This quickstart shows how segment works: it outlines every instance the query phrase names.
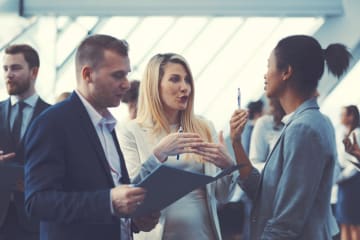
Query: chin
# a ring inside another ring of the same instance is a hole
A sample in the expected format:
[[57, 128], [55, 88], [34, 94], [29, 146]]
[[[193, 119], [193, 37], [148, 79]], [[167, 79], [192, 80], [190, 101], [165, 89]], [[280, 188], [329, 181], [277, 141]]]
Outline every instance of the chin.
[[187, 104], [185, 105], [183, 105], [179, 107], [179, 110], [182, 111], [187, 109]]
[[114, 101], [110, 107], [118, 107], [120, 104], [120, 100], [116, 100], [118, 101]]
[[270, 97], [274, 94], [270, 91], [269, 87], [265, 86], [264, 88], [265, 94], [267, 97]]
[[17, 90], [17, 88], [7, 88], [7, 91], [9, 95], [20, 95], [21, 94], [20, 91]]

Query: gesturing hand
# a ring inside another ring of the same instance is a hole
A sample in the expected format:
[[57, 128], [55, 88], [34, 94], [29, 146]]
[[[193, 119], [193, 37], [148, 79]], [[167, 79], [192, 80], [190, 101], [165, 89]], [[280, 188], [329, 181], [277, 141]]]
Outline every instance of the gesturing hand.
[[194, 133], [190, 133], [184, 132], [186, 133], [172, 133], [163, 138], [157, 145], [153, 150], [154, 154], [160, 161], [164, 162], [167, 158], [168, 156], [186, 153], [195, 153], [197, 152], [195, 148], [200, 147], [203, 143], [203, 141], [198, 134]]
[[128, 215], [135, 211], [138, 206], [144, 201], [145, 195], [146, 192], [144, 188], [137, 187], [133, 187], [128, 185], [121, 185], [111, 189], [111, 195], [113, 207], [116, 214], [121, 217]]
[[196, 153], [201, 155], [204, 161], [206, 161], [212, 163], [218, 167], [221, 168], [225, 168], [229, 167], [234, 164], [226, 148], [225, 143], [223, 136], [223, 132], [221, 130], [218, 135], [219, 139], [219, 143], [205, 143], [200, 147], [198, 147]]
[[345, 149], [346, 152], [356, 157], [360, 163], [360, 148], [357, 142], [356, 136], [354, 132], [352, 135], [353, 141], [350, 140], [350, 137], [346, 137], [343, 141], [343, 142]]

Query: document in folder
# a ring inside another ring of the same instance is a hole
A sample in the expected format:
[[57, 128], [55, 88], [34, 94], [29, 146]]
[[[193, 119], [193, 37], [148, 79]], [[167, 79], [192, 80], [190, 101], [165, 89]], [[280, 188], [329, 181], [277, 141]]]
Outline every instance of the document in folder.
[[23, 179], [24, 175], [24, 170], [22, 166], [13, 164], [2, 164], [4, 163], [0, 164], [0, 189], [3, 190], [12, 190], [10, 191], [16, 190], [16, 183], [21, 179]]
[[168, 165], [161, 165], [157, 168], [142, 181], [134, 186], [145, 188], [147, 190], [145, 199], [144, 201], [131, 216], [138, 216], [150, 214], [161, 210], [193, 190], [212, 182], [230, 173], [242, 167], [238, 165], [233, 166], [222, 171], [214, 177], [198, 173], [183, 170], [167, 166]]

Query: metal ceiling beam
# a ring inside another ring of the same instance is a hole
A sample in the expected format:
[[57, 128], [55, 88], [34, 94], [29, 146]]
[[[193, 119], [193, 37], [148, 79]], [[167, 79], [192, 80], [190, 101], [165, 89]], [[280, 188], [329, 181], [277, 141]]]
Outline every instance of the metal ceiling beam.
[[[296, 1], [292, 0], [199, 0], [195, 1], [191, 0], [174, 1], [162, 0], [116, 0], [91, 0], [83, 1], [63, 0], [59, 1], [55, 0], [24, 0], [23, 16], [43, 15], [70, 16], [283, 16], [337, 16], [343, 14], [343, 0], [301, 0]], [[11, 0], [1, 0], [0, 7], [3, 11], [17, 13], [19, 8], [18, 7], [19, 2]]]

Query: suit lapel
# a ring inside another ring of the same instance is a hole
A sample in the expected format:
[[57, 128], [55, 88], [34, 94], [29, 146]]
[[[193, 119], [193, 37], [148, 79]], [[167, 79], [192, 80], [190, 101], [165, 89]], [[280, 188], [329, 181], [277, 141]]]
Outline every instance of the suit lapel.
[[10, 118], [11, 105], [10, 98], [6, 101], [5, 100], [3, 107], [1, 111], [0, 122], [1, 123], [3, 124], [4, 132], [5, 138], [8, 139], [7, 148], [9, 148], [9, 151], [15, 151], [15, 147], [16, 147], [15, 141], [11, 133]]
[[[40, 115], [42, 111], [43, 111], [50, 106], [50, 105], [45, 102], [39, 97], [35, 105], [33, 113], [29, 122], [26, 128], [24, 135], [25, 137], [27, 130], [28, 132], [29, 127], [34, 119], [39, 115]], [[21, 143], [24, 139], [24, 136], [21, 140]]]
[[38, 99], [35, 106], [31, 119], [29, 123], [30, 124], [34, 119], [36, 117], [43, 111], [48, 107], [50, 106], [50, 105], [46, 103], [40, 98], [38, 98]]
[[1, 118], [3, 118], [1, 122], [3, 122], [4, 128], [6, 130], [6, 134], [11, 135], [10, 120], [10, 99], [9, 99], [5, 102], [4, 103], [4, 107], [2, 109], [1, 116], [4, 116]]
[[260, 176], [260, 180], [258, 182], [257, 190], [255, 195], [255, 199], [257, 199], [260, 192], [261, 187], [263, 179], [264, 173], [264, 171], [274, 150], [280, 142], [280, 140], [282, 137], [284, 133], [287, 126], [288, 125], [285, 125], [282, 130], [277, 139], [276, 142], [268, 155], [266, 159], [265, 164], [261, 172]]
[[78, 96], [74, 93], [70, 96], [70, 101], [74, 103], [75, 113], [73, 113], [79, 115], [79, 121], [78, 126], [81, 126], [84, 130], [88, 136], [91, 143], [92, 144], [97, 156], [99, 156], [97, 158], [100, 162], [105, 174], [108, 179], [110, 185], [114, 187], [114, 184], [110, 171], [109, 165], [107, 160], [103, 149], [95, 128], [89, 116], [89, 115]]
[[316, 102], [316, 99], [311, 99], [306, 101], [296, 109], [293, 115], [294, 116], [291, 116], [289, 120], [284, 126], [276, 141], [276, 142], [268, 155], [266, 159], [266, 161], [262, 171], [260, 175], [260, 179], [258, 183], [257, 191], [255, 197], [255, 199], [257, 199], [259, 194], [263, 179], [264, 174], [263, 174], [266, 167], [274, 151], [277, 147], [280, 142], [280, 141], [284, 134], [286, 129], [291, 123], [292, 121], [298, 117], [298, 115], [305, 111], [309, 109], [319, 108]]

